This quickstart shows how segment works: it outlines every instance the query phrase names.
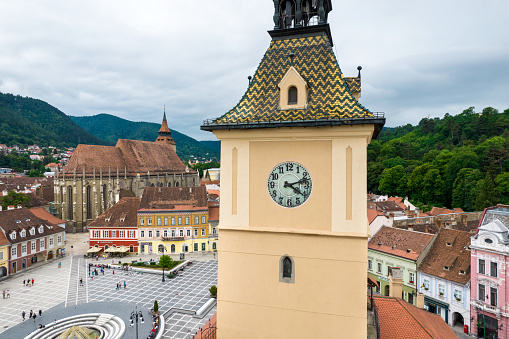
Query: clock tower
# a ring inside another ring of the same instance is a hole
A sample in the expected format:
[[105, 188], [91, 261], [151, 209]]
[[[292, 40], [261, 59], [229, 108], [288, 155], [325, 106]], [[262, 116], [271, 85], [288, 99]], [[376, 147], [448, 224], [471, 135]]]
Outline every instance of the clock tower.
[[332, 8], [331, 0], [274, 0], [274, 28], [270, 33], [272, 40], [244, 95], [235, 107], [218, 118], [205, 121], [201, 128], [214, 133], [221, 141], [221, 200], [220, 204], [217, 326], [219, 338], [366, 338], [367, 318], [366, 301], [368, 224], [366, 213], [366, 180], [367, 145], [381, 130], [385, 122], [383, 114], [371, 112], [357, 101], [360, 95], [360, 77], [344, 78], [332, 49], [332, 40], [327, 17]]

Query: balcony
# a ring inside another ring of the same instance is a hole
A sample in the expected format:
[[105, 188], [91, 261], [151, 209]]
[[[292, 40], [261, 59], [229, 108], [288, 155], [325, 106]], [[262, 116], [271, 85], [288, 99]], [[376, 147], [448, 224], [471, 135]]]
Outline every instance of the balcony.
[[471, 304], [479, 309], [479, 311], [483, 311], [482, 310], [495, 314], [499, 316], [501, 313], [500, 307], [496, 306], [493, 306], [480, 300], [473, 300], [475, 301]]
[[185, 237], [162, 237], [162, 240], [165, 241], [181, 241], [185, 239]]

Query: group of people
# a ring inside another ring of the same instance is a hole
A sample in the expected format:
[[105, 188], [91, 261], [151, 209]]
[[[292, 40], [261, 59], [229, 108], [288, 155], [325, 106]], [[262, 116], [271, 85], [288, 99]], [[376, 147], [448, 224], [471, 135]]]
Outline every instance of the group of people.
[[153, 317], [153, 321], [152, 323], [153, 327], [147, 339], [151, 339], [155, 338], [156, 335], [159, 327], [159, 317], [155, 315]]
[[[118, 282], [116, 288], [116, 290], [120, 290], [122, 285], [120, 282]], [[126, 281], [123, 282], [124, 289], [126, 289]]]
[[[31, 309], [30, 312], [28, 319], [32, 319], [32, 317], [35, 323], [37, 316], [37, 312], [33, 312]], [[25, 321], [26, 313], [27, 312], [23, 311], [22, 314], [23, 321]], [[42, 310], [40, 310], [38, 311], [39, 317], [42, 317]]]
[[30, 287], [34, 285], [34, 279], [29, 279], [27, 280], [23, 280], [23, 284], [24, 286], [28, 286]]
[[10, 298], [10, 290], [3, 290], [2, 295], [3, 295], [3, 299]]

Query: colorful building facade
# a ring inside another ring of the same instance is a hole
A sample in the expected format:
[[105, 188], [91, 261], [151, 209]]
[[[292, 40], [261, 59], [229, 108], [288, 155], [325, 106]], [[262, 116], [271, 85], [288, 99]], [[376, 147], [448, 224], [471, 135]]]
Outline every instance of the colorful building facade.
[[368, 275], [374, 279], [379, 283], [378, 293], [386, 296], [390, 295], [389, 275], [393, 267], [399, 267], [403, 272], [402, 299], [414, 305], [417, 305], [416, 295], [417, 293], [418, 275], [417, 268], [426, 255], [430, 247], [434, 235], [383, 226], [371, 239], [368, 244]]
[[472, 332], [480, 337], [505, 339], [509, 338], [509, 290], [508, 286], [509, 282], [508, 270], [509, 260], [509, 206], [499, 205], [485, 209], [476, 234], [471, 239], [471, 301], [471, 321]]
[[146, 254], [156, 253], [161, 254], [203, 252], [212, 250], [214, 246], [209, 237], [211, 230], [209, 223], [209, 217], [206, 188], [202, 187], [147, 187], [143, 194], [138, 211], [139, 239], [139, 254]]
[[134, 197], [124, 197], [118, 202], [101, 215], [88, 226], [90, 240], [88, 253], [106, 253], [111, 252], [134, 253], [138, 253], [138, 241], [137, 212], [139, 204], [141, 199]]
[[469, 247], [470, 241], [470, 233], [463, 231], [443, 228], [438, 233], [429, 252], [418, 268], [418, 280], [419, 292], [424, 294], [424, 306], [427, 311], [440, 315], [448, 325], [462, 327], [465, 325], [469, 326], [470, 316], [470, 251]]
[[8, 275], [9, 269], [9, 260], [10, 244], [3, 233], [4, 232], [0, 232], [0, 278]]

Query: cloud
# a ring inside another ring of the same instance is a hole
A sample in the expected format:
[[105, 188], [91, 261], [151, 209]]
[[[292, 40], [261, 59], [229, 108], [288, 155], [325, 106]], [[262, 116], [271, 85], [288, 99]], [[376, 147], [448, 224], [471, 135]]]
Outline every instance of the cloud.
[[[113, 114], [130, 120], [161, 122], [163, 104], [166, 105], [170, 127], [200, 140], [214, 139], [213, 134], [198, 130], [203, 119], [218, 117], [235, 105], [246, 90], [248, 74], [252, 76], [271, 40], [266, 31], [272, 29], [273, 2], [268, 0], [252, 1], [223, 0], [194, 2], [157, 0], [145, 2], [131, 0], [89, 1], [24, 0], [0, 2], [0, 91], [42, 99], [71, 115]], [[372, 111], [386, 111], [387, 126], [415, 123], [428, 114], [440, 116], [447, 112], [455, 114], [470, 106], [504, 109], [509, 107], [508, 90], [509, 25], [505, 25], [505, 14], [509, 9], [509, 3], [498, 0], [450, 2], [434, 0], [419, 2], [357, 0], [353, 2], [335, 1], [329, 19], [339, 63], [346, 76], [356, 75], [356, 65], [362, 65], [363, 88], [361, 102]]]

